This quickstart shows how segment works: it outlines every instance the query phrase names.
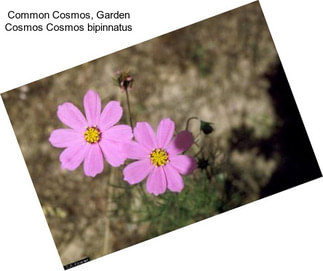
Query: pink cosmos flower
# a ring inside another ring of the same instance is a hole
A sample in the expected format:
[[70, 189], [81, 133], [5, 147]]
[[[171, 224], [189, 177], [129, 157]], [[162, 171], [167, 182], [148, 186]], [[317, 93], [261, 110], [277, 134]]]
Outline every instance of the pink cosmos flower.
[[123, 164], [127, 156], [123, 151], [123, 144], [130, 141], [132, 137], [132, 131], [130, 126], [126, 125], [115, 125], [121, 118], [123, 111], [118, 101], [110, 101], [105, 107], [101, 114], [101, 100], [98, 94], [94, 90], [89, 90], [84, 97], [85, 118], [81, 111], [71, 103], [64, 103], [58, 107], [57, 115], [61, 122], [71, 128], [65, 128], [53, 130], [50, 135], [49, 141], [54, 147], [66, 149], [60, 155], [59, 159], [61, 163], [62, 168], [70, 170], [74, 170], [80, 166], [83, 161], [84, 171], [85, 175], [93, 177], [102, 172], [104, 167], [103, 155], [108, 163], [113, 167], [117, 167]]
[[146, 188], [148, 192], [157, 195], [164, 193], [167, 187], [171, 192], [181, 192], [184, 186], [184, 183], [181, 175], [191, 174], [196, 167], [196, 162], [194, 158], [187, 155], [181, 155], [182, 152], [190, 148], [193, 143], [193, 135], [188, 131], [182, 131], [173, 139], [175, 124], [170, 118], [161, 120], [159, 124], [156, 134], [150, 125], [146, 122], [139, 122], [134, 129], [134, 136], [136, 140], [125, 145], [128, 158], [138, 160], [126, 166], [123, 171], [124, 179], [131, 184], [135, 184], [140, 182], [148, 176], [146, 184]]

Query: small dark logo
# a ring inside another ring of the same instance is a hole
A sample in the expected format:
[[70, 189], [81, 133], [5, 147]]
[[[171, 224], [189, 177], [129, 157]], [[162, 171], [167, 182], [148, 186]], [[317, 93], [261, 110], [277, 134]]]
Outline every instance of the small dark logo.
[[90, 258], [88, 257], [83, 259], [82, 259], [72, 263], [68, 264], [64, 266], [64, 270], [66, 270], [77, 266], [85, 263], [90, 261]]

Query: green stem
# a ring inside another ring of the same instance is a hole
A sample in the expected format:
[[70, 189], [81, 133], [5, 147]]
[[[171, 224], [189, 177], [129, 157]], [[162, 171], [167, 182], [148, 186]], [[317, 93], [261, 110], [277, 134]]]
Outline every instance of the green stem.
[[132, 189], [136, 186], [119, 186], [114, 184], [108, 183], [108, 185], [114, 188], [123, 189], [128, 189], [126, 188], [131, 189]]
[[186, 124], [186, 128], [184, 129], [188, 130], [190, 121], [194, 119], [197, 120], [199, 120], [199, 118], [195, 116], [192, 116], [194, 117], [190, 117], [187, 121]]
[[127, 104], [129, 116], [129, 120], [132, 130], [133, 130], [132, 114], [131, 113], [130, 100], [127, 88], [125, 91], [126, 93]]

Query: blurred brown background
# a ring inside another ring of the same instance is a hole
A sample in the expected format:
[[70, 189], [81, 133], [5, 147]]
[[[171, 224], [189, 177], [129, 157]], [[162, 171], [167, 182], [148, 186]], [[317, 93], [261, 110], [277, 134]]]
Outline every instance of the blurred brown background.
[[[184, 129], [186, 119], [191, 116], [198, 116], [204, 120], [213, 122], [216, 129], [204, 142], [207, 150], [220, 149], [230, 167], [229, 172], [231, 178], [230, 187], [226, 188], [228, 195], [234, 191], [239, 191], [239, 201], [228, 197], [228, 203], [220, 210], [215, 210], [210, 215], [233, 208], [316, 177], [321, 175], [292, 96], [259, 4], [256, 2], [110, 55], [16, 89], [2, 95], [38, 195], [63, 263], [67, 264], [85, 257], [95, 258], [146, 239], [149, 223], [129, 223], [122, 214], [105, 217], [118, 207], [113, 200], [107, 202], [108, 195], [120, 193], [117, 187], [108, 189], [105, 183], [110, 178], [115, 185], [125, 185], [118, 170], [112, 172], [106, 163], [104, 173], [93, 179], [84, 176], [82, 166], [74, 172], [62, 170], [58, 158], [61, 150], [53, 148], [48, 141], [50, 131], [62, 126], [56, 115], [57, 105], [68, 101], [74, 103], [83, 111], [82, 98], [88, 89], [95, 89], [104, 100], [104, 104], [113, 99], [121, 100], [126, 113], [125, 95], [114, 84], [112, 78], [116, 70], [130, 70], [135, 79], [134, 88], [129, 92], [135, 121], [149, 121], [155, 128], [162, 118], [169, 117], [175, 121], [177, 130]], [[298, 140], [293, 147], [284, 142], [292, 136]], [[194, 131], [198, 133], [198, 124], [192, 122]], [[299, 153], [293, 153], [295, 147], [301, 145]], [[128, 121], [125, 113], [122, 122]], [[292, 135], [293, 128], [298, 134]]]

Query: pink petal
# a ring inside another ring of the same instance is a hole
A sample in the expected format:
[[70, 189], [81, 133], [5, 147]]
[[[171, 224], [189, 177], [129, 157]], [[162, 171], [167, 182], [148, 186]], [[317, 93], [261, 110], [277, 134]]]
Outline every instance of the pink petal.
[[49, 139], [50, 143], [55, 147], [60, 148], [70, 147], [68, 146], [74, 145], [78, 143], [82, 143], [82, 139], [84, 142], [84, 139], [82, 135], [83, 134], [72, 129], [56, 129], [51, 132]]
[[194, 139], [192, 133], [188, 131], [183, 131], [179, 133], [178, 134], [169, 144], [166, 148], [166, 149], [170, 156], [171, 155], [175, 155], [183, 152], [191, 147], [194, 141]]
[[104, 132], [102, 134], [102, 138], [104, 139], [116, 141], [130, 141], [132, 137], [133, 136], [131, 127], [127, 125], [117, 125], [110, 128]]
[[59, 158], [61, 163], [62, 168], [70, 170], [75, 170], [83, 161], [86, 153], [88, 149], [88, 145], [84, 142], [80, 144], [76, 144], [68, 147], [61, 153]]
[[128, 181], [129, 184], [135, 184], [140, 182], [147, 177], [147, 176], [154, 168], [149, 159], [143, 159], [138, 161], [137, 161], [130, 164], [125, 167], [123, 171], [124, 176], [124, 180]]
[[95, 177], [95, 176], [103, 171], [104, 165], [103, 157], [99, 144], [88, 144], [89, 148], [89, 149], [85, 156], [84, 163], [84, 172], [86, 176]]
[[159, 124], [157, 131], [157, 144], [159, 148], [164, 148], [168, 145], [174, 134], [175, 126], [174, 122], [171, 119], [167, 118], [168, 119], [163, 119]]
[[105, 131], [112, 126], [118, 122], [121, 118], [123, 110], [118, 101], [110, 101], [105, 107], [100, 117], [99, 127], [102, 132]]
[[166, 177], [164, 172], [163, 167], [156, 167], [158, 168], [154, 168], [148, 177], [146, 185], [147, 192], [150, 193], [154, 194], [156, 196], [165, 192], [166, 190], [167, 184]]
[[175, 168], [170, 165], [165, 165], [167, 166], [164, 166], [165, 175], [166, 175], [168, 189], [173, 192], [181, 192], [184, 187], [184, 183], [182, 178], [181, 176]]
[[85, 95], [83, 100], [86, 118], [87, 118], [88, 124], [90, 127], [95, 126], [99, 124], [101, 109], [101, 100], [99, 96], [95, 91], [91, 90], [89, 90]]
[[127, 158], [132, 159], [141, 159], [148, 158], [150, 154], [150, 152], [144, 147], [138, 143], [134, 141], [130, 141], [129, 143], [125, 143], [124, 146], [124, 150], [126, 154]]
[[134, 127], [134, 135], [139, 144], [143, 145], [145, 147], [150, 151], [151, 151], [155, 148], [157, 148], [157, 143], [155, 133], [149, 123], [145, 122], [139, 122], [136, 125], [135, 129]]
[[119, 142], [103, 139], [102, 139], [99, 144], [107, 162], [112, 166], [114, 167], [118, 167], [123, 164], [126, 158], [126, 155], [124, 151], [123, 144]]
[[71, 103], [65, 103], [63, 104], [58, 106], [58, 109], [57, 114], [59, 119], [66, 125], [78, 131], [84, 131], [88, 125], [87, 122], [84, 117], [80, 110]]
[[196, 161], [193, 157], [185, 155], [177, 155], [170, 158], [170, 165], [174, 167], [180, 173], [184, 175], [190, 174], [196, 169], [197, 165]]

